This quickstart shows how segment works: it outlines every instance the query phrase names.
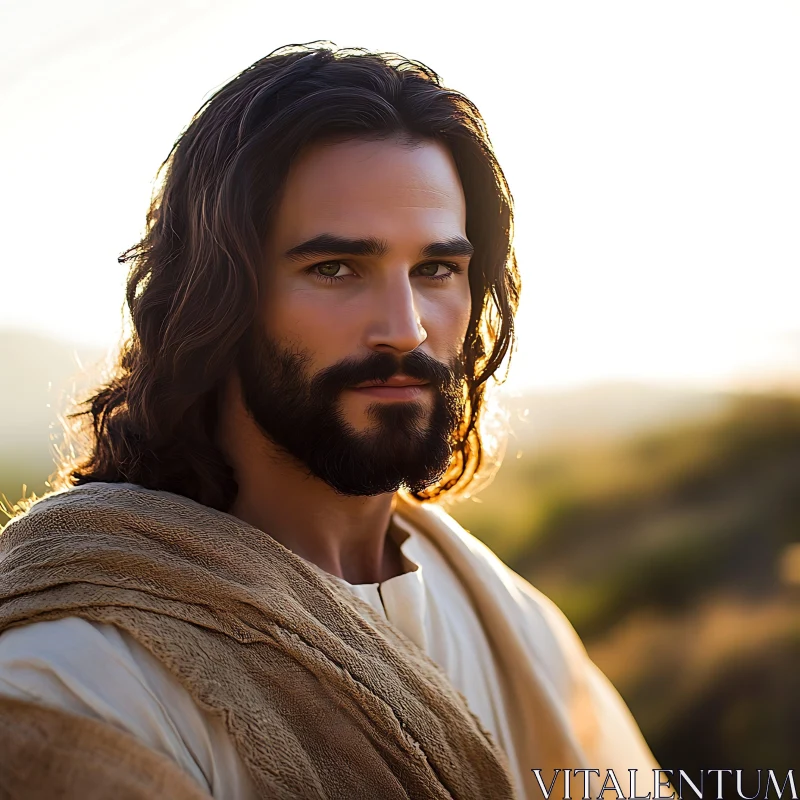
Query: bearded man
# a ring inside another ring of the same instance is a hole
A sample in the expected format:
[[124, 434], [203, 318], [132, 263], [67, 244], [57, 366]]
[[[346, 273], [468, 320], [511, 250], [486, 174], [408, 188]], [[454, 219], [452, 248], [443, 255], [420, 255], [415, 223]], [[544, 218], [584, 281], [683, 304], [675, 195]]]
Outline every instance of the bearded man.
[[10, 522], [0, 540], [0, 794], [11, 797], [252, 798], [539, 798], [553, 775], [596, 793], [601, 771], [651, 770], [656, 764], [621, 698], [590, 660], [561, 612], [447, 515], [437, 501], [462, 494], [488, 465], [481, 434], [487, 384], [511, 350], [520, 283], [512, 243], [512, 200], [477, 108], [420, 63], [363, 51], [306, 46], [280, 49], [244, 71], [207, 101], [173, 148], [151, 207], [144, 239], [122, 257], [132, 265], [126, 293], [133, 326], [112, 377], [84, 406], [89, 449], [63, 471], [64, 485]]

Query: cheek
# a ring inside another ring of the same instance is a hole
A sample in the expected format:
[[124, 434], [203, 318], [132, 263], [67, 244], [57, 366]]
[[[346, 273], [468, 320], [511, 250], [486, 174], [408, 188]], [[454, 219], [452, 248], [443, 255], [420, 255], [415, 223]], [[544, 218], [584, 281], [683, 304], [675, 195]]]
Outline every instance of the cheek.
[[353, 347], [353, 338], [358, 333], [354, 330], [356, 319], [354, 314], [343, 314], [341, 304], [333, 303], [319, 292], [296, 289], [287, 291], [274, 291], [262, 306], [267, 335], [276, 341], [308, 352], [315, 362], [327, 363], [341, 357], [341, 352]]
[[429, 306], [427, 324], [423, 321], [430, 338], [436, 340], [437, 346], [453, 352], [461, 352], [471, 316], [471, 299], [468, 285], [463, 291], [449, 293]]
[[472, 301], [469, 289], [468, 288], [463, 298], [460, 306], [459, 327], [459, 340], [462, 344], [466, 337], [467, 330], [472, 314]]

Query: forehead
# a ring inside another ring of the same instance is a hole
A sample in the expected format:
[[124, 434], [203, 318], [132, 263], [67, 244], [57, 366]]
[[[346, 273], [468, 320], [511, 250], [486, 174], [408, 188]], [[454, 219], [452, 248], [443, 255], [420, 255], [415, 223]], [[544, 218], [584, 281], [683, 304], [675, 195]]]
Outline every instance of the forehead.
[[360, 140], [315, 144], [303, 152], [290, 168], [274, 221], [273, 234], [276, 246], [280, 247], [323, 233], [379, 237], [391, 243], [403, 237], [424, 238], [465, 235], [466, 215], [465, 198], [456, 166], [447, 147], [436, 141], [423, 140], [411, 146], [398, 138], [380, 141]]

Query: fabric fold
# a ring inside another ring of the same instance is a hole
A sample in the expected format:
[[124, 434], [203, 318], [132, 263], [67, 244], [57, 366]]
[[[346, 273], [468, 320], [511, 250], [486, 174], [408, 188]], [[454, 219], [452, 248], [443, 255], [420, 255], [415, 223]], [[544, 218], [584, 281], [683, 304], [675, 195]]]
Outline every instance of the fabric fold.
[[176, 676], [202, 708], [221, 715], [260, 793], [275, 798], [513, 798], [504, 755], [439, 669], [416, 646], [330, 576], [321, 574], [271, 537], [233, 517], [172, 494], [125, 484], [95, 483], [54, 494], [36, 503], [26, 514], [10, 522], [0, 538], [0, 629], [39, 620], [73, 616], [116, 625], [130, 633]]
[[28, 701], [0, 696], [0, 797], [4, 800], [49, 800], [59, 797], [87, 800], [152, 800], [157, 797], [175, 800], [210, 800], [210, 795], [170, 759], [142, 745], [132, 736], [102, 722]]

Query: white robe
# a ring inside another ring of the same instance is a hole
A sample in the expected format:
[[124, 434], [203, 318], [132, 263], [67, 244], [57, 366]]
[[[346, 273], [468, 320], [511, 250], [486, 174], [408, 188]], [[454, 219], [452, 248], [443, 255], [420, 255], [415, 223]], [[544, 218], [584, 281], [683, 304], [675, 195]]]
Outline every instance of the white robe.
[[[627, 779], [628, 769], [638, 769], [645, 780], [657, 765], [622, 699], [587, 656], [570, 625], [553, 605], [439, 508], [402, 502], [390, 528], [404, 558], [406, 572], [379, 584], [346, 585], [438, 663], [507, 757], [512, 780], [521, 799], [543, 797], [532, 770], [538, 767], [536, 754], [558, 739], [569, 742], [570, 761], [563, 769], [596, 768], [604, 778], [608, 768]], [[95, 717], [132, 733], [149, 746], [175, 760], [218, 800], [248, 800], [255, 797], [250, 779], [220, 719], [202, 710], [172, 675], [130, 635], [111, 626], [69, 617], [10, 629], [0, 636], [0, 691]], [[574, 777], [573, 796], [581, 796], [583, 780]], [[553, 773], [542, 775], [547, 786]], [[554, 796], [564, 787], [560, 778]]]

